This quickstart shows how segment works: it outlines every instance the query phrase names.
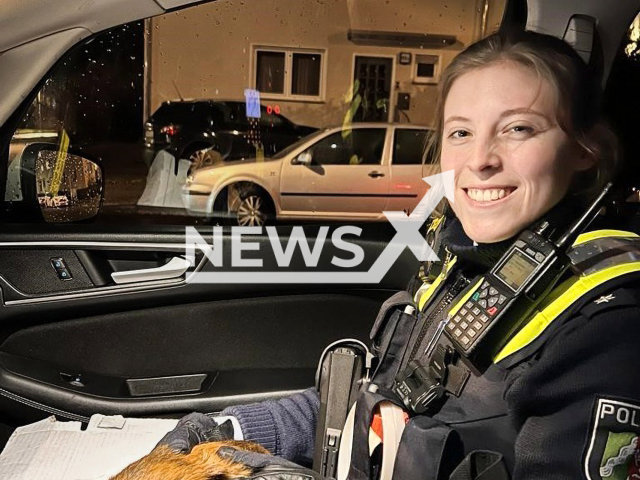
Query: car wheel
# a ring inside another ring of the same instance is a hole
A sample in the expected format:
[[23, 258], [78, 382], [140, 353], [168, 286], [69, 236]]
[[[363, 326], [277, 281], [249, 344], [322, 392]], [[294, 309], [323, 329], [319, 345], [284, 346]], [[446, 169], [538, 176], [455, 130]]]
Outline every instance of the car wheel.
[[215, 165], [223, 163], [223, 158], [220, 152], [216, 148], [215, 146], [210, 146], [204, 147], [200, 146], [188, 152], [188, 155], [185, 155], [191, 163], [191, 167], [190, 168], [192, 171], [207, 166]]
[[230, 202], [229, 217], [233, 223], [240, 226], [263, 226], [271, 221], [274, 217], [275, 210], [271, 199], [265, 191], [254, 185], [239, 187], [237, 198], [233, 206]]

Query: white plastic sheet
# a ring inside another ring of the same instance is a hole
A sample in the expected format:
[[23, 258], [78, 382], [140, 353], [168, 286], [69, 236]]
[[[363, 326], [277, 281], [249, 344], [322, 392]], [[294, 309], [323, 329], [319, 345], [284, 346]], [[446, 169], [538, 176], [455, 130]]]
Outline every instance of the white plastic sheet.
[[60, 422], [53, 417], [16, 429], [0, 456], [0, 480], [107, 480], [131, 463], [149, 453], [164, 434], [175, 427], [177, 420], [165, 419], [132, 419], [114, 416], [93, 415], [86, 430], [82, 431], [80, 422]]

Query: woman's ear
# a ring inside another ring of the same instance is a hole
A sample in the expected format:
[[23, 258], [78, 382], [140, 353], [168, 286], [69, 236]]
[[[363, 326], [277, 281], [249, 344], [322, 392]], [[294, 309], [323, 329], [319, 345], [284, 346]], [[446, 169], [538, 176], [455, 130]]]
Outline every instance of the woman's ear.
[[589, 170], [596, 166], [598, 161], [594, 152], [580, 145], [576, 145], [577, 150], [574, 157], [574, 172], [580, 172]]

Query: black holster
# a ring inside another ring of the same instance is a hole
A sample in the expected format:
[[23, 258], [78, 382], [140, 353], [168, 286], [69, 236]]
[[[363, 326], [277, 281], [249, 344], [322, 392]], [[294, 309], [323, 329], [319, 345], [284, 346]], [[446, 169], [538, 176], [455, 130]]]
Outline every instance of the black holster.
[[322, 357], [317, 384], [320, 395], [320, 408], [316, 433], [313, 468], [324, 477], [331, 478], [335, 476], [339, 449], [342, 433], [348, 413], [354, 403], [366, 371], [367, 351], [363, 346], [347, 340], [337, 344]]

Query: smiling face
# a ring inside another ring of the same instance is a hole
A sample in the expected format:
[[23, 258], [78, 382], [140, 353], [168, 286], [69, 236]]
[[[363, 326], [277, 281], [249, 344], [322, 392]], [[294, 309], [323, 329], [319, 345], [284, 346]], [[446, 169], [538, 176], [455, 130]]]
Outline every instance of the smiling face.
[[455, 170], [455, 201], [452, 207], [468, 236], [477, 242], [488, 243], [500, 241], [511, 237], [543, 215], [565, 196], [574, 173], [591, 167], [591, 162], [559, 126], [556, 118], [557, 104], [554, 89], [548, 81], [542, 79], [529, 69], [515, 62], [503, 61], [463, 73], [452, 85], [444, 105], [444, 127], [442, 140], [441, 161], [442, 170]]

